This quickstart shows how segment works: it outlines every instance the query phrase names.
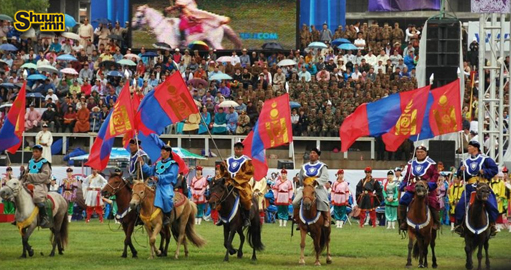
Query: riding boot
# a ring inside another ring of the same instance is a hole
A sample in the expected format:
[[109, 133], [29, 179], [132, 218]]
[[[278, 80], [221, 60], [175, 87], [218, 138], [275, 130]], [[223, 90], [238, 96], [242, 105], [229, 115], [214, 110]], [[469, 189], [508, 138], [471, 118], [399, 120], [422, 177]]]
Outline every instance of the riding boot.
[[39, 209], [39, 213], [40, 221], [39, 226], [43, 228], [48, 228], [50, 224], [49, 220], [47, 216], [46, 209], [46, 207], [44, 203], [38, 203], [37, 206]]
[[242, 212], [243, 222], [243, 227], [249, 227], [251, 225], [250, 220], [250, 210], [246, 210], [244, 208]]
[[163, 226], [167, 226], [170, 225], [170, 220], [171, 220], [170, 216], [171, 212], [167, 212], [169, 213], [164, 213], [163, 216]]
[[459, 235], [461, 236], [459, 237], [464, 237], [464, 229], [462, 225], [462, 221], [461, 220], [457, 220], [455, 221], [455, 225], [454, 232]]
[[441, 226], [440, 222], [439, 213], [439, 212], [433, 209], [431, 209], [431, 213], [434, 224], [433, 225], [433, 229], [435, 230], [439, 230]]
[[322, 213], [324, 221], [324, 227], [330, 227], [331, 223], [330, 215], [330, 211], [322, 211]]
[[399, 227], [400, 230], [405, 231], [409, 228], [408, 227], [406, 220], [407, 214], [407, 207], [403, 205], [399, 205], [398, 209]]
[[497, 231], [495, 222], [490, 222], [489, 226], [490, 230], [490, 237], [495, 237], [498, 231]]

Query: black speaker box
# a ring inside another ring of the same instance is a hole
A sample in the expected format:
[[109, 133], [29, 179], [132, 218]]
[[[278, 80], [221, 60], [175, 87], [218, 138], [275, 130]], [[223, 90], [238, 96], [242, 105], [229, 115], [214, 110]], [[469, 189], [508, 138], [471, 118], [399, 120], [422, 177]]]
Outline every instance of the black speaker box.
[[429, 157], [433, 159], [436, 163], [441, 162], [444, 164], [444, 167], [447, 171], [451, 166], [455, 166], [455, 141], [448, 141], [431, 140], [429, 143]]
[[278, 160], [277, 168], [280, 169], [294, 169], [293, 162], [289, 160]]

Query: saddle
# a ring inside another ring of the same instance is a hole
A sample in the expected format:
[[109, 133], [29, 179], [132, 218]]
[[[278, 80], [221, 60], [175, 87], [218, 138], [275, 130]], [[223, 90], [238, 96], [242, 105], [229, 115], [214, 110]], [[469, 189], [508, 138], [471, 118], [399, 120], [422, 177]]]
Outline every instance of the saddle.
[[[50, 223], [50, 227], [53, 227], [53, 212], [55, 208], [55, 203], [53, 198], [49, 195], [47, 195], [47, 198], [45, 202], [46, 212]], [[34, 194], [34, 185], [32, 184], [25, 184], [24, 186], [32, 198], [33, 198]]]
[[174, 203], [174, 208], [175, 208], [179, 207], [185, 203], [186, 199], [186, 197], [181, 193], [175, 193], [175, 195], [173, 199]]

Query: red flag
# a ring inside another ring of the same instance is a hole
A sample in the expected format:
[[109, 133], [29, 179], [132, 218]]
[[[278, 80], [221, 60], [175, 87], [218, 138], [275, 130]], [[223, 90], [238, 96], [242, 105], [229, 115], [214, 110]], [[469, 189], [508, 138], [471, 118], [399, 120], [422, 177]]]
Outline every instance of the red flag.
[[187, 118], [191, 114], [199, 113], [198, 109], [180, 73], [176, 72], [172, 75], [160, 85], [156, 87], [154, 96], [164, 111], [174, 124]]
[[[137, 121], [133, 121], [134, 127], [134, 129], [126, 133], [123, 138], [123, 146], [126, 148], [128, 145], [130, 140], [135, 137], [136, 131], [138, 128], [138, 123]], [[143, 97], [143, 95], [138, 94], [135, 92], [132, 97], [131, 100], [132, 108], [134, 112], [134, 115], [136, 115], [139, 106]]]
[[259, 180], [266, 175], [268, 168], [263, 150], [287, 144], [293, 141], [290, 107], [289, 102], [289, 96], [287, 93], [281, 96], [264, 102], [260, 115], [252, 133], [252, 137], [248, 136], [245, 140], [249, 144], [250, 152], [246, 149], [244, 150], [250, 158], [252, 158], [255, 170], [254, 179]]
[[436, 136], [456, 132], [462, 130], [461, 98], [460, 89], [460, 80], [458, 79], [448, 84], [431, 91], [434, 101], [430, 108], [429, 121], [432, 132]]
[[26, 80], [22, 86], [8, 113], [3, 126], [0, 131], [0, 151], [6, 150], [10, 153], [14, 155], [22, 143], [23, 134], [25, 122], [26, 102]]
[[254, 173], [254, 179], [257, 181], [261, 180], [264, 177], [266, 177], [268, 169], [268, 166], [266, 162], [266, 158], [263, 150], [262, 160], [253, 157], [252, 154], [252, 145], [254, 132], [252, 130], [243, 141], [244, 149], [243, 154], [251, 158], [255, 170]]
[[382, 138], [386, 146], [386, 150], [392, 152], [396, 151], [403, 142], [412, 135], [417, 135], [421, 130], [423, 121], [425, 114], [430, 85], [410, 91], [402, 92], [400, 102], [401, 110], [401, 114], [394, 127], [387, 133], [382, 136]]
[[172, 156], [174, 160], [178, 164], [179, 168], [179, 173], [184, 173], [182, 174], [187, 175], [189, 172], [189, 168], [182, 158], [177, 154], [174, 152], [172, 152]]
[[88, 160], [85, 165], [95, 169], [102, 170], [106, 168], [115, 137], [130, 132], [134, 130], [134, 112], [131, 101], [130, 96], [129, 84], [125, 84], [114, 107], [103, 124], [91, 148]]

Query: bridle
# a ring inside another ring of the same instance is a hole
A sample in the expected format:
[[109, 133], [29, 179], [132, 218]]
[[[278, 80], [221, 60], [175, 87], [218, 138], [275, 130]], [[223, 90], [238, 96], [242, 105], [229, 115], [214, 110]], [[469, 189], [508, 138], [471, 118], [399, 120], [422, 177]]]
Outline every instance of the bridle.
[[120, 183], [117, 187], [114, 188], [108, 181], [107, 186], [110, 187], [112, 190], [111, 195], [114, 195], [123, 188], [127, 186], [127, 181], [121, 178], [121, 181], [124, 183]]
[[[310, 202], [314, 203], [316, 200], [316, 196], [313, 194], [315, 194], [313, 191], [312, 195], [308, 196], [310, 195], [303, 195], [302, 198], [302, 202], [304, 199], [308, 199], [312, 201]], [[310, 187], [314, 188], [313, 186]]]
[[[228, 192], [223, 192], [219, 199], [218, 198], [218, 193], [211, 193], [210, 199], [211, 201], [211, 198], [214, 198], [218, 200], [219, 201], [214, 204], [220, 204], [220, 205], [233, 193], [234, 189], [235, 188], [230, 188], [232, 189]], [[226, 189], [228, 189], [227, 187]]]
[[11, 190], [11, 191], [13, 195], [13, 197], [16, 197], [19, 193], [21, 189], [21, 184], [18, 184], [18, 188], [15, 189], [10, 186], [6, 184], [5, 187], [6, 187]]
[[[145, 200], [143, 199], [145, 199], [147, 195], [146, 194], [142, 197], [138, 192], [133, 191], [133, 195], [137, 195], [139, 197], [140, 201], [141, 202]], [[145, 183], [144, 185], [144, 191], [146, 188]]]

